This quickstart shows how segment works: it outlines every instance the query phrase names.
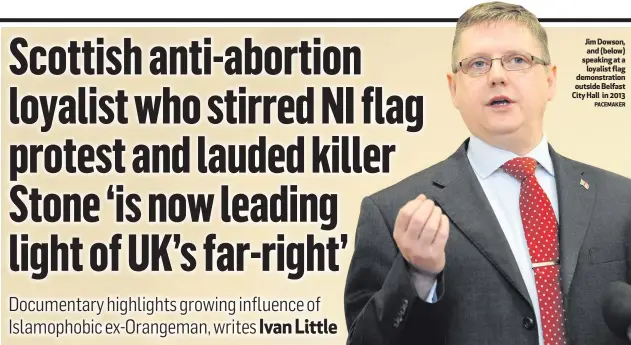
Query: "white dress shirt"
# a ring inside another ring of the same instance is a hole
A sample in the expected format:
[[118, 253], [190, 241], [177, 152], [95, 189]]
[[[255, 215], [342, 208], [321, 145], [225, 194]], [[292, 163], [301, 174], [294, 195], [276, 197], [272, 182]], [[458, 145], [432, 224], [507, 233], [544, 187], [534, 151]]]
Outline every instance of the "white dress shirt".
[[[533, 304], [537, 322], [540, 344], [544, 345], [542, 327], [535, 280], [526, 239], [521, 219], [519, 204], [520, 182], [505, 172], [500, 168], [505, 162], [519, 156], [513, 153], [490, 145], [472, 135], [469, 144], [467, 154], [470, 163], [494, 212], [511, 248]], [[536, 159], [539, 164], [536, 169], [535, 176], [550, 200], [558, 221], [558, 201], [552, 161], [548, 149], [548, 142], [545, 134], [540, 143], [530, 152], [524, 156]], [[413, 282], [420, 296], [425, 297], [428, 302], [434, 301], [435, 296], [436, 283], [433, 279], [434, 284], [428, 294], [428, 280], [416, 273], [411, 273]]]
[[[543, 345], [543, 337], [539, 307], [534, 276], [527, 243], [521, 219], [519, 204], [520, 182], [502, 170], [500, 166], [507, 161], [519, 156], [511, 152], [494, 147], [475, 137], [471, 137], [467, 154], [470, 163], [489, 201], [511, 248], [529, 293], [536, 315], [540, 344]], [[539, 164], [534, 172], [539, 183], [549, 198], [558, 222], [558, 201], [552, 161], [549, 153], [547, 138], [544, 136], [539, 144], [525, 156], [536, 159]]]

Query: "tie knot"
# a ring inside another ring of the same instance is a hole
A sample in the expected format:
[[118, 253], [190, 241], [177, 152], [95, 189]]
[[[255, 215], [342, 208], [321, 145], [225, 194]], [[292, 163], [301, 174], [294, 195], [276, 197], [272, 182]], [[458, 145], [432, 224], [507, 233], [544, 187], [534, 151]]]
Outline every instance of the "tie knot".
[[521, 181], [527, 177], [534, 174], [537, 166], [537, 162], [535, 159], [528, 157], [517, 157], [506, 162], [502, 167], [506, 172]]

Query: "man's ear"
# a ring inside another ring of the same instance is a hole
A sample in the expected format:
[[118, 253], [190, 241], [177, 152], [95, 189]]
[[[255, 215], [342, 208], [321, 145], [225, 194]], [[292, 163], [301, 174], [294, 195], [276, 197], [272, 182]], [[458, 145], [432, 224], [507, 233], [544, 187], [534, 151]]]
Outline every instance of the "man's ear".
[[551, 65], [547, 66], [547, 73], [546, 80], [548, 88], [548, 101], [550, 101], [554, 98], [556, 94], [557, 78], [557, 66], [555, 65]]
[[452, 103], [456, 108], [458, 108], [457, 101], [457, 91], [456, 80], [457, 76], [453, 73], [451, 72], [447, 74], [447, 76], [448, 86], [450, 91]]

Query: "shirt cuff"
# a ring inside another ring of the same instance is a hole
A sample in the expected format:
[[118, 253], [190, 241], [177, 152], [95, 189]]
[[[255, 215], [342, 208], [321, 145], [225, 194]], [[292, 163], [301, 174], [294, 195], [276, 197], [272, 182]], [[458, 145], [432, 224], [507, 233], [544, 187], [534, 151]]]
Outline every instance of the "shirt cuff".
[[436, 275], [420, 272], [410, 267], [409, 272], [411, 281], [419, 297], [427, 302], [432, 303], [436, 302], [436, 292], [437, 284]]

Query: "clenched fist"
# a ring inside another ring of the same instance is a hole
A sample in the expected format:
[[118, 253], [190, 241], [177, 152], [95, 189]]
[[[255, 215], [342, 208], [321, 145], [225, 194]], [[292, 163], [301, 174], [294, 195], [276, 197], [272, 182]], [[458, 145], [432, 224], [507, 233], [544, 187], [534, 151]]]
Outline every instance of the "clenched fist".
[[400, 210], [397, 216], [394, 227], [394, 239], [400, 251], [407, 262], [419, 271], [437, 274], [443, 270], [445, 265], [445, 246], [448, 238], [449, 230], [449, 221], [440, 208], [431, 200], [422, 194], [415, 199], [410, 201], [404, 206]]

